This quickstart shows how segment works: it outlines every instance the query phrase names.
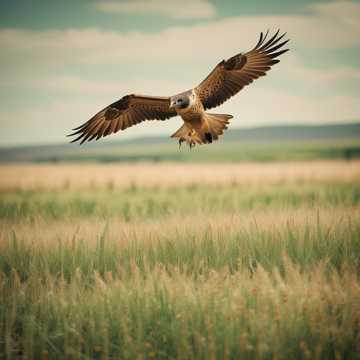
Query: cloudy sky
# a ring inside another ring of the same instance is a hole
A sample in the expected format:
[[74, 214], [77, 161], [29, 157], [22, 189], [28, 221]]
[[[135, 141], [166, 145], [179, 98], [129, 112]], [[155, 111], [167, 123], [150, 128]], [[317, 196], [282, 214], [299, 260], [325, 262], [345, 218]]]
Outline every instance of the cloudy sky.
[[[214, 112], [233, 113], [232, 128], [274, 124], [350, 122], [360, 120], [360, 1], [287, 0], [233, 0], [168, 0], [78, 1], [2, 0], [0, 4], [0, 146], [36, 143], [59, 143], [67, 141], [64, 136], [69, 130], [85, 121], [101, 108], [128, 93], [141, 93], [153, 95], [171, 95], [188, 89], [199, 83], [218, 62], [239, 52], [244, 52], [254, 46], [261, 30], [280, 28], [289, 34], [291, 51], [281, 57], [282, 61], [271, 70], [267, 77], [259, 79]], [[109, 138], [125, 138], [148, 135], [169, 134], [180, 126], [181, 121], [178, 117], [166, 122], [148, 122]]]

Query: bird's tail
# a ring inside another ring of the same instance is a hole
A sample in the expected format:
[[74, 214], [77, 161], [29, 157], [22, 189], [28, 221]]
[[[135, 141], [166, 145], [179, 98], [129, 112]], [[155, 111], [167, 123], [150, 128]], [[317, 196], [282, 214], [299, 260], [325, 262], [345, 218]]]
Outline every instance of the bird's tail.
[[197, 127], [190, 127], [185, 123], [173, 134], [170, 136], [173, 138], [178, 138], [180, 143], [185, 142], [192, 147], [196, 144], [204, 144], [211, 143], [216, 140], [218, 140], [219, 136], [222, 135], [224, 130], [226, 130], [230, 119], [234, 116], [225, 114], [215, 114], [205, 113], [203, 119], [201, 126]]
[[227, 125], [229, 124], [229, 120], [234, 117], [232, 115], [222, 114], [215, 114], [205, 113], [204, 120], [204, 125], [202, 129], [202, 138], [205, 143], [210, 143], [215, 140], [218, 140], [218, 137], [223, 134], [223, 131], [227, 129]]

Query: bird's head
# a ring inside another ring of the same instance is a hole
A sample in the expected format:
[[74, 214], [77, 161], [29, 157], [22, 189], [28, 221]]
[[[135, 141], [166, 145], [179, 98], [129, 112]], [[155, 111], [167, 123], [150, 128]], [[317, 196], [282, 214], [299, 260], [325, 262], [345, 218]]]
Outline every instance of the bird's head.
[[177, 109], [183, 109], [187, 108], [190, 104], [191, 100], [190, 96], [186, 94], [180, 94], [170, 98], [170, 108]]

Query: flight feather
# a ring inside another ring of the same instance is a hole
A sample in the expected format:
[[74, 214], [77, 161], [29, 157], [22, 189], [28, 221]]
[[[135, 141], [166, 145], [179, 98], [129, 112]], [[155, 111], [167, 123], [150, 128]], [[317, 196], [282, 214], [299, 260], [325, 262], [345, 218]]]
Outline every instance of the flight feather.
[[146, 120], [165, 120], [176, 115], [176, 111], [169, 108], [170, 104], [170, 98], [131, 94], [126, 96], [106, 107], [78, 128], [72, 129], [75, 131], [68, 136], [78, 136], [70, 142], [80, 141], [80, 143], [100, 138], [130, 127]]
[[287, 40], [281, 42], [286, 33], [279, 36], [279, 30], [267, 41], [268, 32], [265, 36], [261, 33], [257, 45], [250, 51], [243, 54], [238, 54], [228, 59], [220, 62], [200, 85], [195, 88], [196, 92], [203, 104], [205, 110], [218, 106], [240, 91], [245, 86], [249, 84], [259, 77], [264, 76], [271, 66], [279, 62], [277, 57], [289, 50], [281, 48], [289, 41]]

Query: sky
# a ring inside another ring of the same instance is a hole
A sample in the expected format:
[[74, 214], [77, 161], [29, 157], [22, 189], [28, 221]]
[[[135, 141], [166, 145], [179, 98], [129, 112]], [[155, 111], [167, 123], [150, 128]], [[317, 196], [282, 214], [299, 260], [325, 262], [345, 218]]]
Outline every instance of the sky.
[[[170, 96], [194, 87], [202, 81], [217, 63], [237, 53], [249, 51], [256, 43], [261, 31], [282, 29], [291, 40], [289, 44], [290, 51], [281, 56], [281, 62], [272, 68], [268, 75], [255, 81], [230, 100], [211, 112], [233, 114], [231, 128], [281, 124], [309, 124], [349, 122], [360, 121], [360, 1], [284, 0], [130, 0], [56, 1], [0, 0], [0, 146], [31, 144], [63, 143], [69, 141], [65, 136], [73, 128], [84, 122], [103, 107], [129, 93]], [[181, 119], [177, 117], [164, 122], [154, 121], [145, 122], [102, 140], [107, 141], [146, 136], [169, 135], [181, 126]]]

